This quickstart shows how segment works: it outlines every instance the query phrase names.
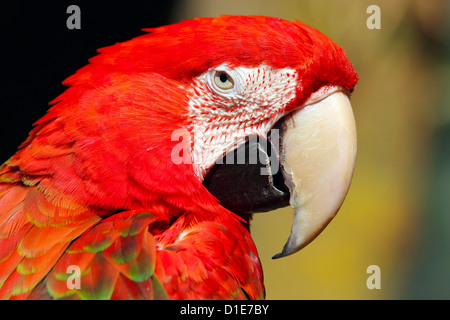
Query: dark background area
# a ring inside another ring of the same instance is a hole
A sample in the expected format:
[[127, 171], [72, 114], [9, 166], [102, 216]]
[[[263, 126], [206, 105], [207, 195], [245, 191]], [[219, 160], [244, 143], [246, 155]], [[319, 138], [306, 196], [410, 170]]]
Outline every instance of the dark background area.
[[[60, 1], [45, 5], [37, 1], [31, 2], [16, 1], [3, 3], [0, 9], [0, 33], [2, 64], [0, 88], [1, 99], [0, 154], [0, 165], [16, 152], [17, 148], [26, 138], [34, 122], [44, 115], [49, 106], [49, 102], [64, 91], [63, 80], [88, 63], [88, 59], [96, 55], [97, 49], [130, 39], [143, 33], [141, 29], [168, 24], [171, 7], [176, 2], [172, 0], [158, 1], [157, 0], [133, 2], [88, 1]], [[71, 15], [65, 12], [71, 4], [79, 5], [81, 13], [81, 29], [67, 29], [66, 22]]]

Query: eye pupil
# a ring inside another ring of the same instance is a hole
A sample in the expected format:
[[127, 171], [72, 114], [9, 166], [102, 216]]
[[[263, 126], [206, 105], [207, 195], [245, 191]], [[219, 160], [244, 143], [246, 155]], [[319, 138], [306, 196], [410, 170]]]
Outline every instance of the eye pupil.
[[227, 74], [223, 72], [223, 74], [222, 72], [219, 76], [221, 82], [225, 83], [228, 79], [228, 78]]

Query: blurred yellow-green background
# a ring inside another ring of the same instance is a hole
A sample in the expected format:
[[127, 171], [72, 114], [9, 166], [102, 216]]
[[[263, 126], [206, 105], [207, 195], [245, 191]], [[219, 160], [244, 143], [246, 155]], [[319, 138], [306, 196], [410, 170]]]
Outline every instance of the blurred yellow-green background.
[[[280, 251], [289, 233], [292, 216], [291, 208], [255, 216], [251, 229], [262, 260], [268, 299], [450, 299], [450, 33], [450, 0], [398, 0], [394, 1], [364, 0], [227, 0], [190, 0], [176, 2], [171, 16], [172, 22], [194, 17], [217, 16], [223, 14], [253, 14], [274, 16], [290, 20], [298, 19], [320, 30], [344, 48], [359, 74], [360, 80], [351, 98], [358, 129], [358, 156], [354, 179], [347, 198], [338, 215], [314, 242], [295, 255], [277, 260], [271, 260], [272, 255]], [[369, 275], [366, 268], [371, 265], [379, 265], [381, 289], [368, 289], [366, 282]], [[369, 29], [366, 22], [372, 14], [366, 12], [370, 4], [380, 7], [381, 29]]]

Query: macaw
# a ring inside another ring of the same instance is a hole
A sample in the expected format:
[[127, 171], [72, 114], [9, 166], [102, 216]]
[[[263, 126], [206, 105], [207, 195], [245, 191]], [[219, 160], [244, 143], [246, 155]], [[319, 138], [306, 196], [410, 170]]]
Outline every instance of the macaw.
[[221, 16], [214, 18], [198, 18], [152, 29], [133, 39], [104, 48], [82, 68], [65, 80], [66, 90], [53, 101], [46, 115], [36, 122], [28, 137], [15, 154], [0, 167], [0, 299], [259, 299], [265, 297], [262, 267], [248, 227], [252, 214], [291, 204], [294, 212], [292, 229], [284, 248], [274, 259], [296, 252], [313, 240], [337, 213], [347, 193], [352, 177], [356, 153], [356, 128], [349, 98], [359, 78], [343, 49], [322, 33], [298, 21], [290, 22], [278, 18], [258, 16]]

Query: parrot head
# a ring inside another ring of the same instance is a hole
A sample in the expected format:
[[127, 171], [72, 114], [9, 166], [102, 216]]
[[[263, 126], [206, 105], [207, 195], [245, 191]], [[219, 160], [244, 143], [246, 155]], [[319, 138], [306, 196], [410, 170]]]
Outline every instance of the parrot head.
[[[64, 193], [81, 202], [100, 207], [135, 209], [151, 207], [154, 213], [176, 219], [185, 211], [195, 212], [198, 220], [235, 213], [243, 216], [290, 204], [294, 210], [294, 220], [290, 236], [279, 257], [294, 253], [314, 239], [336, 214], [345, 198], [352, 177], [356, 152], [356, 130], [349, 98], [358, 80], [357, 76], [343, 49], [318, 31], [298, 21], [290, 22], [276, 18], [256, 16], [223, 16], [216, 18], [200, 18], [153, 29], [146, 29], [147, 33], [131, 40], [99, 50], [100, 54], [66, 80], [67, 90], [55, 99], [47, 115], [39, 120], [16, 160], [28, 175], [28, 184], [39, 174], [41, 188], [55, 194]], [[63, 149], [62, 145], [70, 145], [70, 165], [63, 151], [50, 161], [42, 153]], [[31, 142], [47, 146], [36, 154], [31, 147], [25, 148]], [[53, 183], [47, 185], [43, 170], [44, 166]]]

